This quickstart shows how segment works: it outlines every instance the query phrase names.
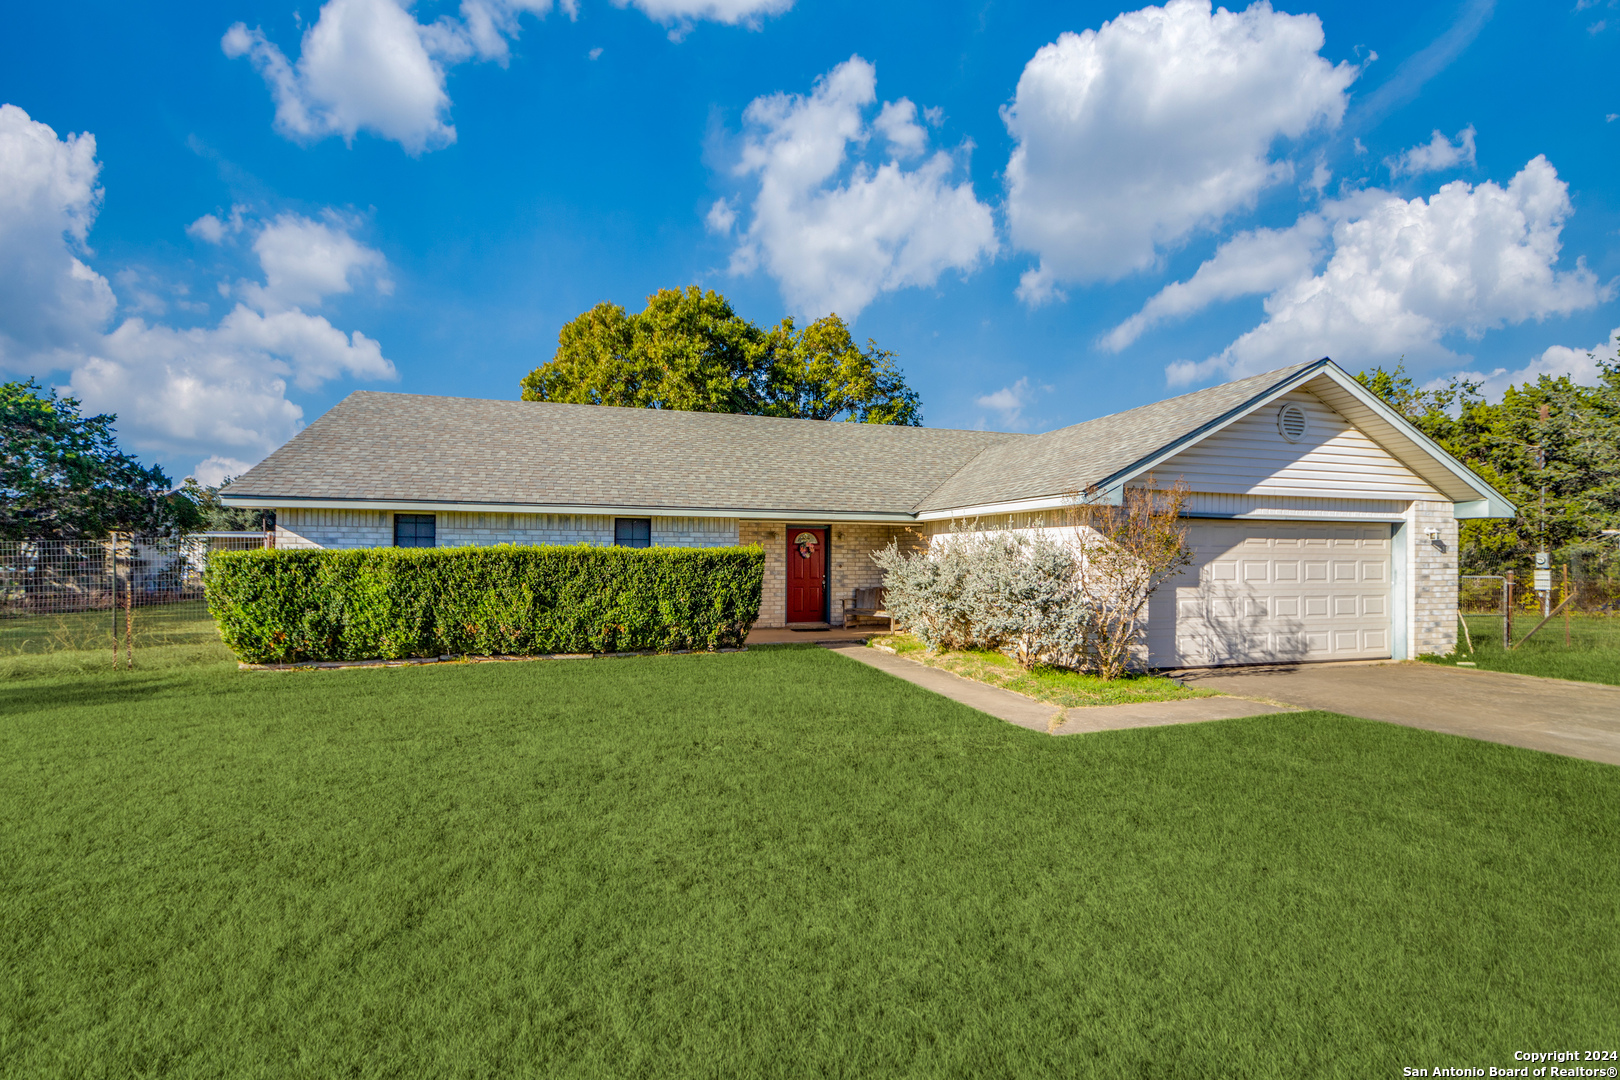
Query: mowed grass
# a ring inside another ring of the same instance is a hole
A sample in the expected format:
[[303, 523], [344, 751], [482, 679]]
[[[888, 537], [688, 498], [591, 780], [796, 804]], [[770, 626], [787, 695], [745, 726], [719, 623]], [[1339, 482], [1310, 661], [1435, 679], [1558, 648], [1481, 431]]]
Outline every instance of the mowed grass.
[[340, 671], [242, 672], [218, 663], [116, 674], [11, 678], [0, 692], [0, 1076], [33, 1077], [230, 1077], [1381, 1076], [1407, 1065], [1510, 1064], [1515, 1049], [1608, 1046], [1620, 1025], [1620, 768], [1320, 713], [1054, 738], [1001, 723], [813, 646], [730, 654]]
[[144, 648], [219, 644], [219, 632], [202, 599], [175, 603], [120, 609], [5, 618], [0, 619], [0, 657], [81, 652], [107, 657], [110, 666], [115, 635], [122, 653], [126, 645], [136, 651]]
[[1109, 681], [1090, 674], [1045, 666], [1025, 670], [1005, 654], [989, 650], [944, 650], [932, 652], [914, 636], [904, 633], [872, 639], [867, 646], [888, 649], [900, 656], [980, 682], [1014, 691], [1039, 701], [1063, 707], [1078, 707], [1126, 704], [1215, 696], [1219, 692], [1201, 687], [1188, 687], [1166, 677], [1135, 673]]
[[1471, 653], [1460, 632], [1457, 651], [1444, 657], [1423, 656], [1426, 661], [1454, 665], [1460, 662], [1472, 662], [1477, 668], [1547, 677], [1620, 685], [1620, 616], [1575, 615], [1570, 618], [1569, 644], [1566, 644], [1564, 618], [1558, 616], [1526, 640], [1525, 636], [1541, 621], [1540, 615], [1515, 615], [1513, 634], [1518, 647], [1506, 651], [1502, 644], [1502, 618], [1495, 616], [1467, 616], [1473, 646]]

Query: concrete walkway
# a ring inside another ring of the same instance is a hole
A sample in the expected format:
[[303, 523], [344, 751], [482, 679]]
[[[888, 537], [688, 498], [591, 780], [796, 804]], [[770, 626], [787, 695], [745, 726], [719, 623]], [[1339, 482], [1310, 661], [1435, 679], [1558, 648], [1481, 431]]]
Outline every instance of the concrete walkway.
[[1276, 706], [1236, 697], [1214, 697], [1127, 705], [1068, 708], [1042, 703], [1014, 692], [970, 680], [878, 649], [829, 643], [829, 650], [1003, 720], [1034, 731], [1063, 735], [1260, 715], [1285, 710]]
[[1179, 681], [1228, 693], [1257, 695], [1303, 708], [1323, 710], [1620, 765], [1620, 687], [1419, 663], [1385, 663], [1379, 664], [1308, 664], [1253, 668], [1208, 669], [1174, 674]]

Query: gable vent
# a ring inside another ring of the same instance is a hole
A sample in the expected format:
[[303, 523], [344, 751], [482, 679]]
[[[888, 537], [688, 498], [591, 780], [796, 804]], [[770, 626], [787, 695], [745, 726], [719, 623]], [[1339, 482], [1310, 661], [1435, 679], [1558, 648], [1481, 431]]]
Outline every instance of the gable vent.
[[1294, 403], [1287, 403], [1280, 408], [1277, 417], [1277, 424], [1280, 434], [1291, 443], [1298, 442], [1305, 435], [1308, 424], [1308, 415], [1302, 407]]

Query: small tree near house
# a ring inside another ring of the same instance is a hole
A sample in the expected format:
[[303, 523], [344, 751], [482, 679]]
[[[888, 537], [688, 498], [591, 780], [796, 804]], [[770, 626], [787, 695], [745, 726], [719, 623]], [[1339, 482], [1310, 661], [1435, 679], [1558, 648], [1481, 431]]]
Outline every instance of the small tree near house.
[[1158, 488], [1150, 475], [1144, 488], [1126, 488], [1118, 504], [1096, 501], [1093, 493], [1079, 495], [1070, 502], [1069, 513], [1081, 550], [1077, 565], [1080, 591], [1091, 601], [1091, 616], [1085, 623], [1087, 636], [1082, 649], [1087, 668], [1105, 679], [1115, 679], [1126, 672], [1140, 643], [1145, 610], [1154, 591], [1193, 562], [1193, 554], [1186, 544], [1186, 529], [1180, 517], [1189, 493], [1180, 482], [1167, 489]]

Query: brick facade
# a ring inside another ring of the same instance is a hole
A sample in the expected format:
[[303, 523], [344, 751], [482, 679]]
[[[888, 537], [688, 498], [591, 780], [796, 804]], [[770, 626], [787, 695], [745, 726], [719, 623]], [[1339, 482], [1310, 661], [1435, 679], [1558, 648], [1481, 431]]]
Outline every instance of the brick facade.
[[918, 550], [922, 546], [918, 534], [902, 526], [861, 523], [842, 523], [743, 521], [739, 524], [739, 544], [761, 546], [766, 556], [760, 615], [757, 626], [764, 628], [785, 626], [786, 604], [786, 548], [788, 531], [795, 528], [828, 528], [830, 538], [830, 619], [833, 625], [842, 625], [841, 600], [852, 597], [856, 588], [882, 585], [882, 572], [872, 560], [872, 554], [897, 539], [906, 550]]
[[[436, 542], [439, 547], [482, 546], [506, 543], [521, 544], [589, 544], [607, 546], [614, 544], [614, 516], [462, 512], [436, 512]], [[287, 548], [349, 548], [393, 546], [393, 512], [384, 511], [282, 509], [277, 511], [276, 546]], [[679, 517], [653, 517], [652, 540], [654, 546], [685, 547], [733, 546], [739, 542], [736, 519]]]
[[[1413, 501], [1407, 513], [1408, 540], [1406, 545], [1407, 607], [1407, 637], [1410, 657], [1426, 654], [1447, 654], [1456, 648], [1459, 562], [1459, 529], [1451, 502]], [[1438, 529], [1437, 540], [1428, 540], [1426, 529]]]

